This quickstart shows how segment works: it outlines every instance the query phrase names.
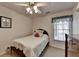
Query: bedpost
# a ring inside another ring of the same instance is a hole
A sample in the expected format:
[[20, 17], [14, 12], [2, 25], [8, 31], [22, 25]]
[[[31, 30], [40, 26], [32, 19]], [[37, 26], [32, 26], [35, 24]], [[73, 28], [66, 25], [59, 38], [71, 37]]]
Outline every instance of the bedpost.
[[69, 35], [65, 34], [65, 57], [68, 57], [68, 36]]

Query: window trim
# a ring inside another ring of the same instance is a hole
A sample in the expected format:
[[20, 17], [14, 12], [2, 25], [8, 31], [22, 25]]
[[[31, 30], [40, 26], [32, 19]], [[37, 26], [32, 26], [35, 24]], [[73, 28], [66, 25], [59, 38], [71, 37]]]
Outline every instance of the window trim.
[[[73, 34], [73, 28], [72, 30], [73, 26], [73, 15], [68, 15], [64, 16], [54, 17], [52, 18], [52, 22], [53, 24], [53, 20], [65, 18], [69, 18], [67, 17], [71, 18], [71, 29], [69, 27], [69, 31], [71, 30], [71, 32], [69, 32], [71, 35]], [[54, 41], [59, 41], [64, 42], [64, 40], [60, 41], [62, 40], [56, 40], [54, 39]], [[56, 30], [58, 30], [57, 28]], [[67, 28], [66, 30], [68, 30]], [[52, 36], [54, 37], [54, 35]], [[54, 30], [54, 29], [53, 28], [53, 30]]]
[[58, 19], [65, 18], [72, 17], [72, 22], [73, 20], [73, 15], [68, 15], [64, 16], [54, 17], [52, 19], [52, 24], [53, 22], [54, 19]]

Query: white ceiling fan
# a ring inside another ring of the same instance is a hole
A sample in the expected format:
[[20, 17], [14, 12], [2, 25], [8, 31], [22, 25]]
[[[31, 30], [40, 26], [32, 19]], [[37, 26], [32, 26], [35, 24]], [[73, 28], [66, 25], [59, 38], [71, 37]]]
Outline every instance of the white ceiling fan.
[[20, 6], [25, 6], [26, 8], [26, 14], [32, 14], [36, 13], [41, 14], [42, 12], [37, 8], [47, 6], [47, 3], [43, 3], [39, 2], [40, 3], [36, 2], [26, 2], [27, 3], [14, 4]]

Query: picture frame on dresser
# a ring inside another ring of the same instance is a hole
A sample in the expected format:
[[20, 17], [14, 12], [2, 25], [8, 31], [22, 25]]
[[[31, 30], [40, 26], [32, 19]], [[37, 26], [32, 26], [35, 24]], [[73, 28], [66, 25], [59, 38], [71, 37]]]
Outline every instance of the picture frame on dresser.
[[12, 19], [8, 17], [2, 16], [0, 16], [0, 28], [12, 28]]

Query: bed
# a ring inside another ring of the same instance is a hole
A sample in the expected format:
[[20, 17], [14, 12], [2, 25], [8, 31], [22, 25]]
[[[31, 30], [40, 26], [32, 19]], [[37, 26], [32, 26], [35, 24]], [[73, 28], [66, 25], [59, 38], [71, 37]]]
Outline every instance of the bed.
[[[13, 40], [11, 46], [10, 45], [11, 51], [14, 50], [18, 53], [21, 54], [23, 53], [19, 53], [20, 51], [24, 53], [23, 54], [27, 57], [36, 57], [40, 56], [41, 52], [42, 53], [49, 41], [48, 38], [48, 34], [45, 30], [41, 29], [37, 29], [43, 31], [43, 33], [42, 37], [34, 37], [34, 35], [32, 35], [25, 37]], [[19, 52], [16, 51], [20, 50], [19, 51]]]

